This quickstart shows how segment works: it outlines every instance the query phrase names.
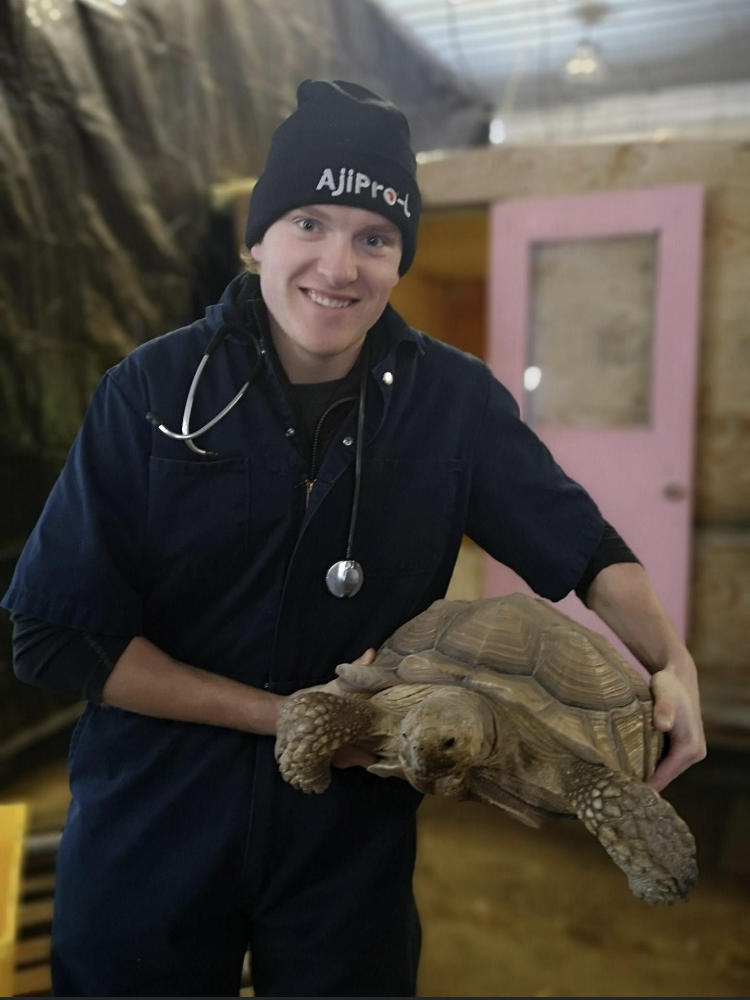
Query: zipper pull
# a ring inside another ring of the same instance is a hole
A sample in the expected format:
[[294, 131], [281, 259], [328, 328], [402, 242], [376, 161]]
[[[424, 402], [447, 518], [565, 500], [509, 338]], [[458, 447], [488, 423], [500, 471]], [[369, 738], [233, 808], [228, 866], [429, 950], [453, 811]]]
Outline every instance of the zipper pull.
[[303, 485], [305, 490], [305, 510], [308, 507], [311, 494], [313, 490], [316, 480], [305, 477], [303, 481]]

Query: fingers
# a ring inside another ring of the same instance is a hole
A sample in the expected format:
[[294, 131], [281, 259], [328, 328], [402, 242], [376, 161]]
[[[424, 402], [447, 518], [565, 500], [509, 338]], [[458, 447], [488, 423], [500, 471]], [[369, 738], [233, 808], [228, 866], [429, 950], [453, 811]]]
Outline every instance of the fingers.
[[661, 760], [647, 784], [659, 792], [689, 767], [706, 757], [705, 746], [702, 750], [692, 744], [681, 744], [674, 739], [669, 753]]
[[706, 744], [701, 730], [695, 731], [688, 726], [682, 727], [678, 725], [671, 728], [670, 735], [670, 748], [666, 756], [660, 761], [648, 783], [652, 787], [659, 791], [689, 767], [706, 757]]
[[367, 767], [376, 762], [377, 758], [374, 754], [349, 744], [339, 748], [334, 754], [332, 761], [332, 766], [339, 768], [347, 768], [356, 766]]
[[677, 707], [678, 683], [673, 675], [664, 671], [660, 671], [653, 676], [651, 686], [654, 700], [653, 721], [656, 728], [661, 732], [670, 732], [674, 725], [677, 713]]
[[704, 759], [706, 755], [706, 745], [701, 726], [695, 727], [678, 724], [670, 730], [670, 745], [668, 754], [661, 760], [648, 783], [658, 791], [662, 789], [681, 773], [694, 764]]
[[[339, 678], [335, 678], [327, 683], [312, 686], [303, 690], [314, 691], [322, 691], [340, 696], [344, 696], [351, 689], [341, 684]], [[359, 656], [353, 663], [365, 665], [371, 665], [374, 661], [376, 656], [376, 652], [374, 648], [369, 648]]]
[[364, 653], [353, 662], [360, 664], [368, 665], [372, 664], [376, 656], [376, 652], [374, 648], [368, 648]]
[[647, 784], [657, 791], [661, 791], [689, 765], [682, 766], [671, 753], [660, 762]]
[[679, 679], [671, 671], [663, 670], [652, 676], [652, 691], [654, 698], [653, 720], [655, 728], [664, 733], [670, 733], [670, 750], [659, 763], [648, 783], [659, 792], [685, 770], [706, 757], [706, 747], [699, 707]]
[[337, 677], [334, 679], [323, 684], [313, 686], [303, 690], [312, 691], [320, 691], [342, 697], [344, 692]]
[[654, 727], [662, 733], [670, 732], [674, 727], [676, 716], [676, 705], [671, 701], [663, 701], [654, 705], [653, 716]]

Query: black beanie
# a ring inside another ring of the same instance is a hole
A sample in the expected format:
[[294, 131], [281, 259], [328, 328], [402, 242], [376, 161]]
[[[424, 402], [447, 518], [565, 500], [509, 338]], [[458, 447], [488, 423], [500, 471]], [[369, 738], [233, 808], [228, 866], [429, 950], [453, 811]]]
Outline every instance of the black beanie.
[[265, 168], [253, 189], [246, 230], [246, 245], [250, 247], [261, 240], [268, 227], [288, 211], [301, 205], [340, 204], [367, 209], [385, 217], [399, 228], [402, 236], [402, 254], [399, 271], [402, 276], [413, 261], [421, 203], [416, 180], [416, 160], [410, 145], [410, 133], [407, 119], [397, 107], [358, 84], [338, 80], [333, 82], [306, 80], [297, 89], [298, 108], [274, 131]]

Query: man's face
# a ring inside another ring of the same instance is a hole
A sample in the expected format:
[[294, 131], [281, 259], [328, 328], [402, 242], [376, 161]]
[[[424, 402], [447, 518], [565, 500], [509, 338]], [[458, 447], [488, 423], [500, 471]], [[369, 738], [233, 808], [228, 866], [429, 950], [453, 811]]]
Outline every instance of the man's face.
[[272, 224], [251, 251], [260, 268], [261, 291], [269, 313], [274, 346], [291, 382], [316, 382], [343, 377], [355, 361], [367, 333], [385, 309], [391, 290], [398, 281], [401, 256], [401, 234], [397, 227], [381, 215], [359, 208], [336, 205], [316, 205], [293, 209]]

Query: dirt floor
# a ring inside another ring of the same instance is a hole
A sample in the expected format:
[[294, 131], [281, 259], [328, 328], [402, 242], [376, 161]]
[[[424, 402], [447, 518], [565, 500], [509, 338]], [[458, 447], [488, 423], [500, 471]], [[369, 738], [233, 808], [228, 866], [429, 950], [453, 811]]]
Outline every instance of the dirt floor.
[[[750, 876], [718, 870], [708, 840], [698, 850], [702, 873], [690, 900], [672, 907], [650, 906], [631, 896], [625, 877], [582, 826], [572, 819], [535, 831], [486, 806], [429, 799], [423, 805], [416, 889], [423, 917], [424, 947], [419, 989], [422, 996], [750, 996]], [[750, 838], [743, 826], [741, 852], [745, 856]]]
[[[715, 754], [713, 763], [705, 762], [674, 783], [669, 796], [696, 836], [701, 877], [689, 901], [670, 908], [649, 906], [630, 895], [625, 877], [577, 821], [562, 821], [537, 831], [488, 806], [427, 798], [420, 809], [420, 847], [415, 886], [422, 916], [424, 943], [419, 995], [436, 997], [575, 996], [630, 996], [727, 997], [750, 996], [750, 802], [747, 756]], [[34, 829], [50, 829], [58, 825], [69, 800], [63, 760], [53, 762], [0, 791], [0, 801], [27, 800], [32, 804]]]

